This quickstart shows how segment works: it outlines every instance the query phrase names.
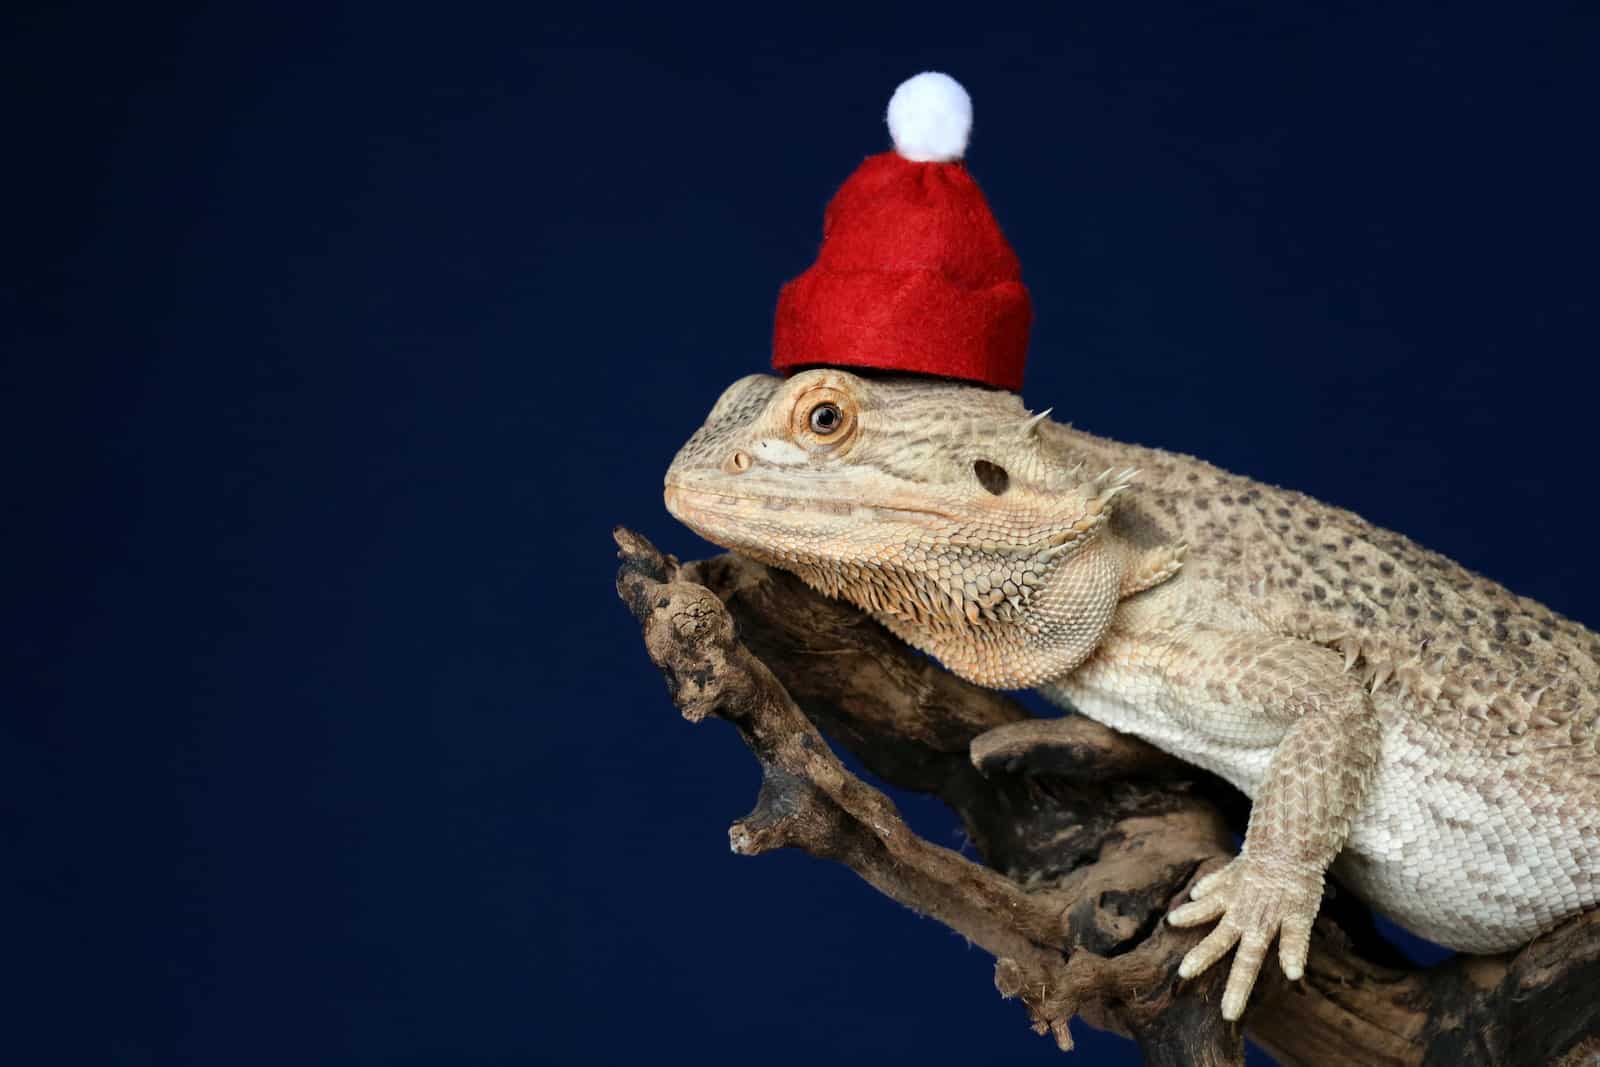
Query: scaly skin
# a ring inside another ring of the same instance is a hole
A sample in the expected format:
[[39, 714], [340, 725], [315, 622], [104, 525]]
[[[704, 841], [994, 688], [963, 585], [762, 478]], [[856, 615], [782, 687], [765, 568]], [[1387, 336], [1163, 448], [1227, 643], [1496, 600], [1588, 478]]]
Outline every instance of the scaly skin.
[[[1026, 687], [1225, 777], [1254, 800], [1242, 853], [1168, 916], [1175, 925], [1217, 924], [1181, 964], [1186, 977], [1200, 972], [1238, 945], [1221, 1010], [1238, 1019], [1273, 939], [1286, 976], [1301, 977], [1328, 867], [1366, 900], [1424, 938], [1470, 953], [1515, 948], [1600, 898], [1600, 636], [1345, 510], [1224, 472], [1195, 458], [1103, 440], [1030, 415], [1013, 394], [923, 378], [866, 378], [836, 370], [812, 370], [786, 380], [754, 375], [732, 385], [672, 464], [665, 483], [668, 509], [707, 539], [796, 574], [823, 592], [847, 599], [963, 677], [991, 688]], [[811, 421], [819, 405], [831, 405], [837, 417]]]

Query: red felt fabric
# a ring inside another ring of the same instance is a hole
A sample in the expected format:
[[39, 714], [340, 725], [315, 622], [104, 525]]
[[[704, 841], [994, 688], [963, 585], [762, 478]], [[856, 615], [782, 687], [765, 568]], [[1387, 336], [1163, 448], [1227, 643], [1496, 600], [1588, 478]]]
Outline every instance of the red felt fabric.
[[815, 264], [781, 289], [775, 322], [773, 366], [786, 374], [804, 366], [827, 365], [915, 372], [984, 383], [1014, 391], [1021, 388], [1031, 314], [1029, 296], [1020, 279], [1020, 266], [977, 185], [962, 163], [916, 163], [890, 152], [868, 158], [836, 194], [825, 215], [823, 243]]

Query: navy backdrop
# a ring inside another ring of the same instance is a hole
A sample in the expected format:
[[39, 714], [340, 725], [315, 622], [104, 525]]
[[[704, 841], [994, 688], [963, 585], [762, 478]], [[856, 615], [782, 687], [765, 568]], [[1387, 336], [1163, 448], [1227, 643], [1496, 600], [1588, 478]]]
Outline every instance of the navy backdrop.
[[[932, 67], [962, 78], [976, 101], [971, 164], [1021, 257], [1038, 313], [1025, 398], [1093, 432], [1179, 449], [1358, 510], [1593, 625], [1600, 622], [1591, 515], [1597, 335], [1594, 74], [1600, 27], [1593, 4], [1377, 5], [1336, 15], [1289, 3], [1076, 5], [1003, 23], [983, 9], [747, 7], [714, 19], [668, 9], [329, 3], [313, 5], [53, 5], [4, 15], [3, 458], [0, 932], [0, 1057], [11, 1063], [179, 1064], [620, 1062], [693, 1054], [705, 1062], [1061, 1062], [993, 992], [988, 958], [833, 867], [798, 855], [732, 857], [724, 827], [752, 804], [758, 772], [728, 727], [680, 720], [612, 589], [611, 525], [628, 522], [685, 557], [709, 551], [665, 515], [658, 492], [664, 466], [728, 381], [764, 367], [775, 291], [814, 254], [824, 201], [863, 156], [887, 146], [881, 109], [901, 78]], [[950, 818], [911, 799], [909, 817], [936, 840], [959, 843]], [[1115, 1062], [1131, 1047], [1078, 1028], [1090, 1062]]]

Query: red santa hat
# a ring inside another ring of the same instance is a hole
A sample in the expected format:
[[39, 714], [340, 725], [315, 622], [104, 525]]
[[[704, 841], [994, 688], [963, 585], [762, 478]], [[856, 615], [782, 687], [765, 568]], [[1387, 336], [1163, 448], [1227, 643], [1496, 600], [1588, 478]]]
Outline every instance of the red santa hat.
[[887, 120], [896, 150], [867, 158], [837, 193], [826, 210], [822, 245], [814, 265], [781, 289], [775, 321], [773, 366], [785, 375], [812, 365], [856, 367], [929, 374], [1020, 391], [1031, 317], [1030, 298], [1020, 279], [1020, 265], [962, 159], [971, 129], [972, 101], [958, 82], [943, 73], [925, 72], [901, 84], [889, 102]]

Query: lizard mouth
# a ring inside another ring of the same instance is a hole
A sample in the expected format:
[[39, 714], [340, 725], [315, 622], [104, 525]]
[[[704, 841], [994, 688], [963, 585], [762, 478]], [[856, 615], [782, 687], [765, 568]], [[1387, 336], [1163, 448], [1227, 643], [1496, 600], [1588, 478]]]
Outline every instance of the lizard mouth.
[[664, 499], [669, 512], [682, 521], [699, 529], [698, 519], [719, 519], [737, 521], [740, 517], [761, 515], [771, 521], [783, 521], [775, 518], [785, 513], [802, 513], [829, 516], [836, 519], [897, 519], [925, 525], [954, 521], [952, 516], [936, 510], [861, 503], [826, 497], [785, 497], [727, 493], [723, 491], [691, 488], [680, 483], [668, 483], [664, 489]]

